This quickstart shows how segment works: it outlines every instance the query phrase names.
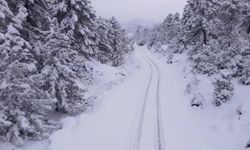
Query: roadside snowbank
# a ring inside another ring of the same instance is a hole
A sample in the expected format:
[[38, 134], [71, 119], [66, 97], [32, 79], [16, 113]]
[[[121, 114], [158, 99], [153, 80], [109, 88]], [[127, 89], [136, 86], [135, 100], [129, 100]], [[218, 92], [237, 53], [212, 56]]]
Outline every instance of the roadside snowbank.
[[[176, 150], [186, 149], [189, 150], [245, 150], [250, 137], [250, 86], [245, 86], [240, 84], [236, 81], [233, 81], [234, 89], [234, 95], [231, 100], [216, 108], [213, 103], [213, 92], [214, 88], [212, 84], [214, 77], [209, 77], [205, 75], [196, 74], [192, 72], [191, 65], [185, 54], [175, 54], [172, 60], [172, 64], [167, 63], [167, 56], [162, 56], [157, 53], [157, 57], [165, 61], [165, 65], [168, 66], [168, 73], [169, 77], [164, 78], [176, 78], [174, 79], [169, 79], [165, 82], [171, 82], [171, 92], [167, 92], [173, 100], [182, 100], [178, 107], [168, 106], [168, 114], [171, 112], [169, 109], [177, 109], [181, 112], [172, 115], [173, 118], [169, 120], [170, 124], [166, 123], [170, 135], [168, 144], [173, 146], [169, 149]], [[191, 107], [191, 105], [194, 100], [199, 101], [203, 104], [199, 107]], [[171, 144], [179, 139], [179, 146], [176, 147], [177, 143]], [[177, 128], [182, 133], [176, 135]], [[175, 97], [172, 93], [177, 91], [178, 91]], [[179, 117], [178, 122], [174, 121]], [[172, 139], [176, 136], [176, 140]], [[182, 112], [178, 109], [183, 109]], [[179, 107], [184, 105], [186, 107]], [[171, 118], [170, 114], [168, 118]], [[172, 122], [172, 128], [170, 127]]]

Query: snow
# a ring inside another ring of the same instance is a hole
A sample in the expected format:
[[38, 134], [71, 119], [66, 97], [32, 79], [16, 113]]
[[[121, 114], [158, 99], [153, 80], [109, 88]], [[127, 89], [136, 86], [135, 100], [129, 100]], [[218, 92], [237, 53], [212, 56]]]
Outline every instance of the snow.
[[67, 11], [67, 7], [64, 1], [60, 3], [57, 7], [60, 11], [65, 12]]
[[78, 21], [78, 16], [75, 14], [73, 14], [72, 19], [73, 21], [72, 22], [74, 23]]
[[[126, 56], [125, 57], [125, 62], [122, 66], [118, 67], [113, 67], [108, 65], [102, 64], [100, 62], [93, 60], [91, 60], [85, 63], [86, 67], [86, 68], [91, 75], [91, 80], [89, 81], [85, 81], [82, 83], [78, 83], [81, 85], [86, 85], [88, 90], [85, 96], [88, 98], [94, 97], [93, 102], [97, 106], [103, 101], [102, 98], [105, 95], [106, 91], [110, 90], [117, 85], [120, 84], [129, 76], [135, 71], [133, 70], [138, 70], [138, 64], [139, 62], [135, 56], [135, 52]], [[51, 143], [49, 139], [48, 140], [38, 141], [40, 142], [34, 141], [27, 141], [24, 146], [25, 147], [20, 148], [16, 148], [16, 147], [10, 144], [2, 143], [0, 143], [0, 150], [35, 150], [46, 150], [48, 149], [48, 145]], [[63, 132], [67, 132], [67, 128], [72, 128], [74, 124], [79, 123], [77, 120], [78, 117], [63, 117], [62, 121], [64, 125], [63, 126], [63, 130], [58, 131], [57, 133]], [[56, 115], [51, 118], [58, 117], [62, 118], [62, 115], [60, 115], [54, 114]], [[5, 84], [1, 84], [2, 87]], [[88, 113], [84, 115], [88, 116]], [[0, 118], [1, 120], [1, 115]], [[8, 123], [7, 121], [6, 124]]]
[[[193, 74], [189, 63], [186, 58], [185, 54], [181, 55], [177, 55], [174, 60], [174, 65], [168, 65], [168, 69], [162, 69], [166, 71], [165, 76], [165, 83], [169, 83], [168, 89], [161, 88], [172, 92], [166, 92], [168, 97], [175, 101], [170, 102], [166, 100], [166, 107], [165, 111], [167, 121], [166, 122], [166, 135], [171, 135], [165, 140], [167, 141], [166, 145], [169, 146], [169, 149], [178, 150], [184, 149], [191, 150], [197, 150], [201, 149], [208, 150], [220, 150], [224, 149], [229, 150], [244, 150], [249, 138], [250, 124], [249, 113], [249, 99], [248, 101], [250, 87], [246, 86], [240, 85], [235, 80], [234, 85], [235, 90], [234, 92], [234, 96], [231, 101], [218, 108], [212, 105], [213, 95], [212, 78], [204, 75]], [[202, 110], [201, 108], [190, 107], [190, 103], [193, 96], [198, 94], [197, 93], [201, 95], [204, 99]], [[191, 83], [193, 87], [190, 94], [183, 92], [186, 90], [185, 86]], [[236, 112], [240, 109], [244, 115], [240, 116]]]
[[0, 12], [0, 18], [5, 19], [6, 16], [5, 15], [3, 12]]
[[[159, 139], [157, 135], [157, 109], [156, 105], [157, 97], [157, 81], [159, 78], [159, 95], [161, 114], [162, 133], [161, 144], [165, 146], [165, 149], [176, 150], [244, 150], [249, 139], [250, 127], [250, 105], [248, 92], [250, 87], [240, 85], [234, 80], [235, 92], [233, 99], [229, 102], [220, 107], [215, 107], [212, 103], [212, 78], [205, 76], [191, 73], [191, 66], [187, 60], [185, 54], [175, 56], [173, 60], [173, 64], [167, 64], [165, 57], [153, 54], [145, 47], [139, 47], [137, 46], [132, 58], [128, 59], [127, 64], [117, 69], [93, 61], [89, 62], [87, 69], [93, 69], [94, 83], [92, 87], [90, 86], [91, 91], [105, 91], [107, 92], [92, 93], [89, 95], [102, 95], [98, 97], [98, 104], [94, 110], [80, 115], [76, 117], [68, 117], [63, 119], [63, 129], [56, 132], [47, 140], [33, 144], [29, 143], [22, 149], [27, 150], [98, 150], [129, 150], [137, 147], [137, 150], [150, 150], [155, 149]], [[204, 104], [201, 108], [191, 107], [191, 99], [198, 94], [204, 98]], [[0, 150], [10, 150], [9, 146], [4, 145]], [[142, 109], [145, 100], [147, 101], [144, 112]], [[115, 79], [114, 84], [109, 82]], [[188, 93], [187, 91], [188, 84], [190, 88]], [[131, 68], [136, 71], [131, 73]], [[238, 115], [240, 110], [243, 115]], [[157, 72], [157, 66], [159, 69], [159, 75]], [[98, 82], [99, 87], [95, 86]], [[126, 76], [120, 75], [124, 73]], [[154, 67], [153, 63], [157, 64]]]
[[3, 40], [5, 36], [3, 35], [5, 34], [0, 33], [0, 40]]
[[75, 0], [71, 0], [71, 4], [74, 5], [76, 4], [76, 1]]
[[[129, 75], [133, 73], [132, 69], [133, 70], [137, 70], [139, 62], [137, 61], [135, 57], [135, 53], [129, 54], [131, 55], [126, 56], [124, 65], [121, 66], [117, 68], [118, 67], [113, 67], [105, 64], [101, 64], [101, 63], [95, 60], [92, 60], [85, 63], [85, 66], [88, 72], [91, 73], [92, 78], [91, 83], [86, 83], [84, 84], [88, 84], [88, 93], [85, 95], [88, 97], [95, 96], [102, 97], [102, 96], [105, 92], [110, 90], [115, 86], [123, 82]], [[97, 103], [98, 103], [100, 99], [97, 99]]]
[[15, 34], [19, 33], [16, 28], [12, 25], [9, 25], [8, 28], [8, 34]]
[[7, 87], [8, 84], [7, 84], [5, 80], [0, 84], [0, 88], [4, 88]]
[[[93, 150], [106, 149], [112, 150], [113, 149], [125, 150], [129, 149], [132, 136], [131, 134], [133, 129], [132, 123], [134, 122], [134, 115], [137, 111], [138, 106], [134, 103], [138, 103], [137, 99], [141, 99], [144, 95], [144, 93], [138, 92], [138, 89], [144, 89], [147, 80], [147, 76], [144, 76], [145, 72], [140, 69], [135, 73], [128, 78], [125, 82], [117, 86], [117, 87], [103, 95], [104, 98], [94, 111], [80, 116], [76, 118], [68, 118], [64, 120], [66, 125], [63, 130], [59, 131], [53, 135], [50, 139], [52, 144], [49, 146], [49, 150], [56, 150], [58, 149], [63, 150], [72, 149], [76, 150], [81, 149], [89, 149]], [[136, 81], [138, 84], [133, 85]]]
[[[153, 56], [149, 53], [145, 52], [146, 48], [137, 48], [137, 56], [141, 63], [141, 68], [123, 83], [107, 93], [106, 93], [102, 102], [94, 112], [82, 115], [77, 118], [66, 119], [66, 125], [63, 130], [57, 132], [50, 138], [51, 144], [48, 150], [63, 150], [72, 149], [76, 150], [80, 149], [97, 150], [103, 149], [114, 150], [125, 150], [132, 149], [135, 145], [138, 122], [140, 118], [140, 111], [146, 93], [146, 88], [148, 84], [150, 76], [149, 66], [143, 57], [145, 54], [155, 62], [157, 63], [160, 68], [160, 72], [161, 76], [160, 80], [160, 95], [162, 112], [165, 142], [166, 149], [181, 150], [185, 149], [190, 150], [211, 150], [211, 147], [204, 137], [204, 132], [197, 127], [199, 123], [198, 123], [191, 110], [188, 98], [184, 95], [185, 87], [182, 82], [182, 68], [175, 66], [168, 66]], [[148, 98], [148, 102], [145, 110], [142, 128], [141, 141], [138, 146], [142, 150], [150, 150], [155, 148], [155, 113], [156, 109], [155, 104], [155, 83], [156, 85], [155, 76], [153, 76], [152, 86], [149, 89]], [[191, 134], [193, 138], [189, 138]]]

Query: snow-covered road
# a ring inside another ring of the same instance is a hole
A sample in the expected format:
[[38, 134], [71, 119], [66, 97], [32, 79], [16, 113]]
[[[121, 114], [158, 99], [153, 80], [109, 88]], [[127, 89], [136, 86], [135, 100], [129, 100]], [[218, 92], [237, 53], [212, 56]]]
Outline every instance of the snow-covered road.
[[[191, 115], [189, 113], [189, 103], [184, 97], [184, 92], [185, 88], [181, 82], [180, 78], [182, 78], [181, 74], [175, 66], [168, 66], [159, 60], [148, 51], [146, 47], [136, 47], [136, 56], [141, 64], [141, 68], [120, 85], [106, 93], [101, 103], [97, 106], [96, 110], [90, 113], [82, 115], [77, 118], [67, 118], [65, 121], [64, 129], [55, 133], [50, 139], [51, 141], [49, 150], [132, 150], [181, 150], [185, 149], [190, 150], [211, 150], [204, 142], [200, 134], [193, 121], [189, 119]], [[194, 143], [194, 139], [199, 139], [199, 143]]]
[[145, 97], [142, 104], [141, 111], [139, 115], [137, 131], [135, 131], [136, 135], [134, 136], [136, 137], [133, 150], [143, 150], [147, 149], [164, 150], [164, 134], [162, 122], [161, 111], [161, 101], [159, 96], [160, 80], [160, 73], [159, 69], [157, 65], [151, 58], [144, 54], [141, 55], [144, 57], [144, 62], [148, 63], [147, 64], [150, 69], [150, 75], [147, 87], [145, 93]]
[[[201, 136], [195, 127], [195, 123], [188, 119], [188, 103], [184, 101], [183, 94], [184, 88], [182, 84], [178, 84], [180, 76], [176, 75], [175, 67], [171, 67], [167, 68], [144, 47], [136, 47], [136, 57], [141, 63], [141, 68], [123, 83], [110, 91], [106, 93], [102, 101], [93, 112], [82, 115], [77, 118], [67, 118], [64, 122], [64, 129], [57, 132], [50, 138], [50, 142], [49, 150], [131, 150], [181, 150], [185, 149], [192, 150], [211, 150], [205, 144]], [[193, 139], [199, 139], [199, 143], [194, 144]]]
[[164, 150], [164, 134], [162, 120], [160, 89], [160, 71], [156, 62], [149, 56], [144, 47], [137, 47], [137, 51], [136, 54], [141, 63], [141, 69], [123, 83], [105, 95], [103, 101], [94, 112], [83, 115], [77, 118], [69, 118], [65, 121], [64, 129], [58, 132], [51, 137], [51, 143], [49, 149], [52, 150], [66, 150], [70, 149], [79, 150], [136, 150]]
[[[93, 111], [81, 115], [77, 117], [68, 117], [62, 120], [64, 124], [63, 129], [56, 132], [47, 140], [36, 143], [36, 142], [27, 143], [21, 150], [224, 150], [237, 150], [244, 149], [246, 138], [242, 142], [242, 137], [247, 137], [245, 130], [241, 130], [245, 123], [239, 124], [239, 119], [233, 115], [230, 104], [221, 111], [211, 106], [212, 107], [202, 110], [190, 107], [190, 97], [186, 94], [187, 86], [193, 78], [189, 71], [185, 71], [190, 64], [188, 64], [184, 55], [180, 55], [175, 59], [173, 64], [167, 64], [165, 58], [158, 58], [145, 47], [136, 46], [135, 55], [135, 61], [139, 62], [140, 66], [137, 70], [122, 83], [104, 94], [100, 102]], [[0, 145], [0, 150], [13, 150], [9, 146], [2, 148]], [[201, 90], [207, 90], [207, 84], [204, 85]], [[237, 97], [240, 97], [238, 92]]]

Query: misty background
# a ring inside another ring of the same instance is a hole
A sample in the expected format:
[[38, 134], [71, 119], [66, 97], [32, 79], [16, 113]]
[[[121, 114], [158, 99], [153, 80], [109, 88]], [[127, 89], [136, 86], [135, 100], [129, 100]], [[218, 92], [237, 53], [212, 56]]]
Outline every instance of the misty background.
[[107, 17], [111, 17], [113, 16], [117, 18], [120, 22], [125, 23], [137, 20], [139, 21], [154, 22], [161, 22], [169, 13], [182, 12], [183, 8], [186, 3], [187, 0], [93, 0], [92, 4], [96, 11], [99, 16]]

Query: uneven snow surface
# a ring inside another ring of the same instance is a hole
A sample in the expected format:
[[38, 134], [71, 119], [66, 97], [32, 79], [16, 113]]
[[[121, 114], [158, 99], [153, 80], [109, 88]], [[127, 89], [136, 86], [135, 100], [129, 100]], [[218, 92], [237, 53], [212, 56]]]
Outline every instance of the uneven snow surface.
[[[246, 130], [250, 131], [248, 126], [250, 126], [248, 118], [239, 123], [239, 119], [234, 113], [239, 102], [231, 107], [226, 105], [223, 109], [213, 107], [204, 109], [190, 107], [190, 96], [185, 94], [186, 86], [191, 81], [191, 76], [185, 71], [185, 62], [181, 62], [175, 61], [174, 64], [168, 65], [164, 59], [160, 59], [151, 53], [144, 47], [136, 47], [135, 54], [138, 62], [140, 62], [140, 68], [121, 84], [115, 87], [103, 95], [101, 101], [93, 111], [81, 115], [77, 117], [69, 117], [64, 119], [64, 128], [54, 133], [49, 140], [26, 146], [25, 150], [244, 150], [244, 144], [248, 141]], [[243, 86], [235, 95], [240, 97], [240, 91], [244, 90]], [[204, 91], [209, 93], [210, 89], [205, 87]], [[1, 150], [10, 150], [6, 148], [2, 149]], [[247, 103], [242, 100], [242, 104]], [[239, 98], [244, 100], [244, 97]]]

